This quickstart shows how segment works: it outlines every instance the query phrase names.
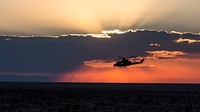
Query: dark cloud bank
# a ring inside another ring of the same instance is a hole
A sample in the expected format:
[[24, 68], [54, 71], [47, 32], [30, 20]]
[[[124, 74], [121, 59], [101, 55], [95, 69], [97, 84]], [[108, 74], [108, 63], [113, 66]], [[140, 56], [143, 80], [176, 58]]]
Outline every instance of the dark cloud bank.
[[[180, 43], [175, 42], [180, 38], [195, 40], [200, 40], [200, 35], [196, 34], [188, 33], [181, 34], [177, 33], [170, 33], [163, 31], [138, 30], [134, 32], [130, 31], [125, 33], [119, 34], [109, 34], [110, 38], [95, 38], [91, 36], [81, 35], [76, 35], [60, 36], [59, 38], [41, 37], [34, 37], [30, 38], [26, 37], [22, 38], [13, 36], [0, 36], [0, 81], [52, 81], [59, 74], [64, 72], [68, 72], [76, 69], [80, 67], [83, 63], [83, 61], [89, 60], [93, 60], [102, 59], [107, 60], [116, 59], [116, 55], [128, 56], [131, 55], [140, 55], [144, 56], [148, 55], [146, 51], [157, 51], [161, 50], [174, 51], [181, 51], [187, 53], [195, 53], [200, 52], [200, 42], [188, 43], [187, 40]], [[29, 73], [40, 74], [38, 75], [28, 76], [20, 75], [20, 73]]]

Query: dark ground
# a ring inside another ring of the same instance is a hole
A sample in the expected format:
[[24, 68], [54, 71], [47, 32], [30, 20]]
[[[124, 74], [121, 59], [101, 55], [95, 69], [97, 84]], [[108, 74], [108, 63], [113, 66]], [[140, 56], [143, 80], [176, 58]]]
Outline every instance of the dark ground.
[[123, 112], [161, 112], [200, 112], [200, 85], [196, 85], [192, 84], [188, 85], [184, 84], [93, 84], [89, 83], [85, 84], [81, 83], [0, 83], [0, 112], [74, 112], [78, 111], [83, 112], [97, 111], [116, 112], [120, 111]]

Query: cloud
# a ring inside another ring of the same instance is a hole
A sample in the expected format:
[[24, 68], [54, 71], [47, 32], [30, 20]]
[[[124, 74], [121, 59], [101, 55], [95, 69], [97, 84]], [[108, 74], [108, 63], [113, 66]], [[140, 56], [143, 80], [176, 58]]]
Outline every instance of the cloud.
[[123, 34], [129, 32], [136, 32], [138, 30], [134, 30], [130, 29], [125, 31], [121, 31], [118, 29], [114, 29], [116, 30], [105, 30], [101, 32], [104, 34]]
[[186, 53], [179, 51], [168, 51], [163, 50], [159, 51], [147, 51], [147, 53], [151, 54], [154, 58], [163, 59], [173, 59], [179, 56], [186, 55]]
[[0, 36], [6, 38], [7, 37], [11, 37], [8, 39], [13, 38], [60, 38], [75, 37], [87, 37], [102, 38], [109, 38], [111, 37], [107, 34], [101, 33], [103, 34], [71, 34], [63, 35], [65, 34], [56, 36], [50, 35], [25, 35], [27, 36], [14, 35], [6, 36], [7, 35]]
[[187, 39], [180, 38], [174, 42], [181, 43], [186, 42], [190, 44], [191, 43], [200, 43], [200, 40], [191, 39]]
[[175, 34], [176, 35], [182, 36], [186, 36], [186, 37], [190, 35], [191, 36], [200, 36], [200, 33], [185, 32], [169, 31], [160, 30], [152, 29], [137, 29], [133, 30], [133, 29], [124, 30], [124, 31], [117, 29], [113, 30], [104, 30], [100, 32], [102, 33], [96, 34], [98, 33], [94, 34], [80, 34], [82, 33], [72, 34], [74, 33], [70, 34], [54, 35], [23, 35], [25, 36], [21, 35], [3, 35], [0, 37], [8, 37], [25, 38], [60, 38], [67, 37], [65, 38], [70, 37], [86, 37], [103, 38], [110, 38], [115, 35], [113, 34], [117, 34], [121, 35], [119, 34], [134, 33], [132, 34], [142, 32], [144, 33], [147, 32], [156, 33], [154, 32], [159, 33], [166, 33], [170, 35], [171, 36]]
[[158, 47], [162, 46], [159, 44], [150, 44], [150, 46]]
[[103, 34], [74, 34], [62, 35], [59, 37], [69, 37], [73, 36], [78, 37], [88, 37], [101, 38], [110, 38], [110, 36], [106, 34], [102, 33]]
[[[160, 31], [143, 29], [141, 30], [132, 30], [122, 31], [116, 30], [114, 33], [110, 32], [99, 34], [72, 34], [57, 36], [32, 36], [28, 37], [22, 36], [0, 36], [0, 71], [6, 73], [29, 73], [30, 77], [32, 73], [38, 73], [53, 74], [53, 76], [58, 77], [64, 73], [68, 74], [73, 71], [78, 70], [83, 66], [87, 65], [87, 69], [101, 68], [101, 70], [112, 68], [113, 67], [106, 67], [113, 64], [106, 63], [106, 60], [113, 60], [117, 59], [116, 55], [127, 56], [133, 55], [148, 56], [150, 54], [158, 58], [166, 58], [171, 59], [176, 58], [176, 60], [187, 60], [183, 58], [192, 59], [199, 59], [198, 54], [200, 51], [200, 44], [196, 44], [178, 43], [173, 40], [177, 40], [182, 37], [193, 40], [200, 40], [200, 36], [195, 34], [177, 34], [171, 33], [164, 31]], [[138, 68], [138, 71], [141, 71], [142, 67], [137, 66], [132, 68]], [[159, 65], [149, 63], [148, 65], [154, 65], [156, 69]], [[134, 73], [134, 70], [129, 72]], [[147, 68], [151, 69], [151, 67], [145, 67]], [[149, 46], [152, 44], [154, 46]], [[123, 71], [119, 71], [123, 73]], [[115, 33], [120, 32], [122, 33]], [[92, 38], [97, 37], [99, 38]]]
[[101, 68], [112, 67], [114, 66], [112, 65], [116, 62], [113, 60], [103, 60], [99, 59], [101, 60], [94, 60], [88, 61], [84, 61], [84, 64], [91, 67]]
[[134, 32], [146, 32], [144, 31], [158, 32], [158, 33], [161, 32], [165, 32], [169, 34], [184, 35], [190, 34], [193, 35], [200, 35], [200, 33], [185, 32], [171, 31], [158, 30], [154, 29], [134, 29], [136, 30], [130, 29], [122, 31], [118, 29], [114, 29], [116, 30], [103, 30], [102, 33], [105, 34], [123, 34], [131, 32], [133, 33]]
[[181, 35], [185, 33], [183, 32], [171, 31], [171, 34], [176, 34]]
[[188, 32], [181, 32], [175, 31], [171, 31], [168, 33], [172, 34], [185, 35], [189, 34], [196, 35], [200, 35], [200, 33], [196, 33]]

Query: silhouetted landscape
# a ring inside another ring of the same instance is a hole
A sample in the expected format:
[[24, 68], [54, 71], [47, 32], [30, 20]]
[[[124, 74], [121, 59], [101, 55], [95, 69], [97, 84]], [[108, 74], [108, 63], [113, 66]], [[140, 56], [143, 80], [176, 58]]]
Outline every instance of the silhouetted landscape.
[[21, 83], [5, 83], [0, 83], [0, 111], [3, 112], [70, 112], [83, 111], [88, 112], [95, 111], [118, 112], [116, 111], [125, 112], [135, 111], [139, 112], [141, 111], [156, 112], [164, 112], [168, 111], [173, 112], [200, 112], [200, 85], [196, 84], [117, 84], [119, 83], [113, 84], [87, 83]]

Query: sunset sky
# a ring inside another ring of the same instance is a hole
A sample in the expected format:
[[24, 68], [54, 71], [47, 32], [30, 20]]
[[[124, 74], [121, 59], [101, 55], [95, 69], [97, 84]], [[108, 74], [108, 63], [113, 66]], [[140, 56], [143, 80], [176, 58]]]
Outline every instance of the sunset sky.
[[42, 0], [0, 0], [0, 34], [4, 35], [5, 34], [10, 35], [14, 34], [29, 35], [33, 34], [46, 35], [54, 35], [70, 33], [99, 33], [103, 30], [108, 30], [117, 29], [121, 30], [142, 28], [143, 29], [154, 29], [172, 31], [172, 30], [186, 32], [192, 32], [199, 33], [200, 22], [199, 20], [200, 16], [199, 14], [200, 8], [199, 6], [200, 2], [199, 0], [83, 0]]
[[[83, 0], [0, 0], [0, 81], [9, 81], [58, 82], [111, 82], [134, 83], [200, 83], [200, 13], [200, 0]], [[139, 65], [135, 65], [124, 68], [113, 67], [114, 62], [118, 60], [117, 55], [126, 56], [139, 55], [145, 58], [145, 63]], [[108, 60], [113, 62], [107, 62]]]

